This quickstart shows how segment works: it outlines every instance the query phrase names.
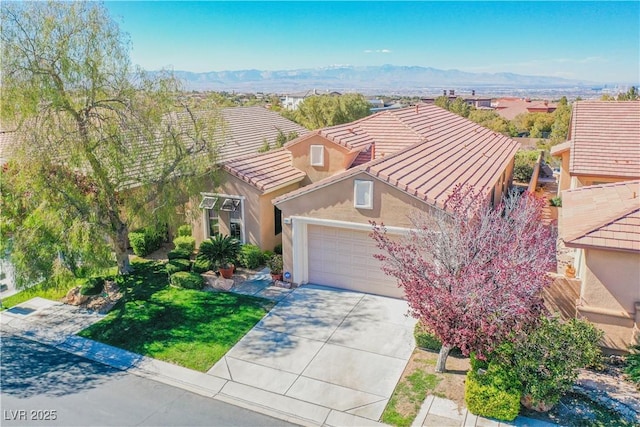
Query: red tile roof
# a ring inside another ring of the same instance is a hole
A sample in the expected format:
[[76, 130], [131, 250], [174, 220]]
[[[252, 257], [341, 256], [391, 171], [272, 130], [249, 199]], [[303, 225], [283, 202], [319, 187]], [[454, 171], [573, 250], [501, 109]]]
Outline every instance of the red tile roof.
[[563, 222], [562, 237], [568, 247], [596, 247], [617, 250], [640, 252], [640, 180], [583, 187], [563, 192], [562, 224]]
[[292, 166], [292, 157], [291, 152], [283, 148], [260, 154], [253, 154], [232, 160], [223, 164], [223, 168], [233, 175], [254, 186], [264, 193], [267, 193], [283, 186], [301, 181], [306, 176], [304, 172]]
[[568, 138], [571, 142], [570, 167], [570, 175], [576, 175], [612, 176], [633, 179], [640, 178], [640, 101], [579, 101], [574, 104]]
[[[368, 119], [377, 121], [382, 114], [392, 115], [396, 120], [392, 121], [385, 117], [385, 123], [394, 127], [386, 129], [386, 133], [394, 140], [400, 135], [409, 135], [409, 144], [399, 151], [382, 157], [378, 155], [381, 145], [385, 146], [383, 141], [375, 143], [376, 160], [364, 164], [282, 196], [274, 201], [277, 203], [304, 194], [361, 172], [365, 172], [409, 194], [427, 202], [442, 206], [457, 184], [468, 185], [488, 194], [489, 190], [496, 182], [514, 156], [519, 146], [517, 142], [503, 135], [487, 129], [462, 117], [432, 105], [420, 104], [419, 106], [384, 112], [355, 123], [360, 124]], [[345, 141], [361, 140], [350, 136], [342, 129], [348, 128], [344, 125], [338, 134]], [[402, 140], [398, 139], [398, 143], [394, 145], [387, 142], [387, 146], [403, 146]]]
[[515, 98], [500, 98], [495, 102], [494, 107], [497, 113], [508, 120], [513, 120], [518, 114], [537, 112], [545, 112], [549, 113], [555, 111], [558, 105], [547, 101], [530, 101], [525, 99]]
[[[273, 146], [279, 130], [287, 134], [294, 132], [301, 136], [310, 132], [305, 128], [285, 118], [276, 112], [260, 106], [250, 107], [233, 107], [216, 110], [197, 111], [194, 114], [197, 119], [212, 120], [222, 120], [223, 126], [217, 126], [214, 137], [218, 142], [219, 146], [218, 161], [229, 160], [249, 154], [255, 154], [259, 148], [263, 145], [265, 140]], [[192, 127], [192, 123], [186, 113], [181, 113], [182, 123], [186, 126]]]
[[350, 149], [366, 149], [372, 144], [376, 144], [375, 151], [376, 158], [393, 153], [421, 141], [421, 135], [401, 120], [398, 113], [406, 109], [399, 109], [380, 112], [354, 122], [318, 130], [320, 135], [331, 141]]

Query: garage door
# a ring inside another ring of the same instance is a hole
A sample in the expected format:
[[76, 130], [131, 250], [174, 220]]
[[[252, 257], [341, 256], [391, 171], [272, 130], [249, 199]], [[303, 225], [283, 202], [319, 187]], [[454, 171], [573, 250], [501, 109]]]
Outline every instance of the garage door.
[[399, 298], [403, 298], [403, 290], [397, 287], [395, 278], [385, 275], [381, 268], [381, 262], [372, 256], [380, 251], [367, 231], [361, 231], [342, 228], [313, 225], [308, 225], [308, 277], [310, 283]]

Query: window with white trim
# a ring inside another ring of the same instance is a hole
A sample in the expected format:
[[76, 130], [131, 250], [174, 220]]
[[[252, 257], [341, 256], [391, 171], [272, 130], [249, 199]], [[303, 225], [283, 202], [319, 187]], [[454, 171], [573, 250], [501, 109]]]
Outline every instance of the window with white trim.
[[354, 180], [354, 207], [360, 209], [373, 209], [373, 181], [358, 180]]
[[324, 166], [324, 145], [310, 145], [310, 166]]
[[213, 209], [216, 204], [218, 200], [218, 198], [213, 196], [204, 196], [199, 206], [200, 209]]
[[208, 236], [206, 237], [211, 237], [216, 235], [220, 233], [219, 224], [219, 220], [218, 211], [215, 209], [207, 209], [208, 227]]

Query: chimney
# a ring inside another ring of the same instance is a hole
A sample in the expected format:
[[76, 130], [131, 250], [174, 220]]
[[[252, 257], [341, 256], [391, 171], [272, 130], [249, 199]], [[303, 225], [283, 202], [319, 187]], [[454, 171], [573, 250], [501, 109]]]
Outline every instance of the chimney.
[[451, 96], [455, 96], [455, 91], [451, 89], [449, 91], [449, 95]]
[[419, 104], [416, 104], [415, 107], [415, 113], [418, 114], [419, 112]]
[[472, 96], [475, 96], [475, 90], [472, 90]]

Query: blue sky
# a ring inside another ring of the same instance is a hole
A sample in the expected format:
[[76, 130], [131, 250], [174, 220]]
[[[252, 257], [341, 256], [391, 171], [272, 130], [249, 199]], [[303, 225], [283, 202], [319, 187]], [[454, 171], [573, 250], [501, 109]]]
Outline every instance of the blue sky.
[[414, 65], [474, 72], [510, 72], [522, 74], [555, 76], [606, 83], [640, 82], [640, 2], [370, 2], [212, 2], [134, 2], [119, 1], [105, 3], [114, 18], [131, 37], [133, 62], [149, 70], [166, 67], [197, 72], [248, 69], [276, 70], [321, 67], [336, 65]]

